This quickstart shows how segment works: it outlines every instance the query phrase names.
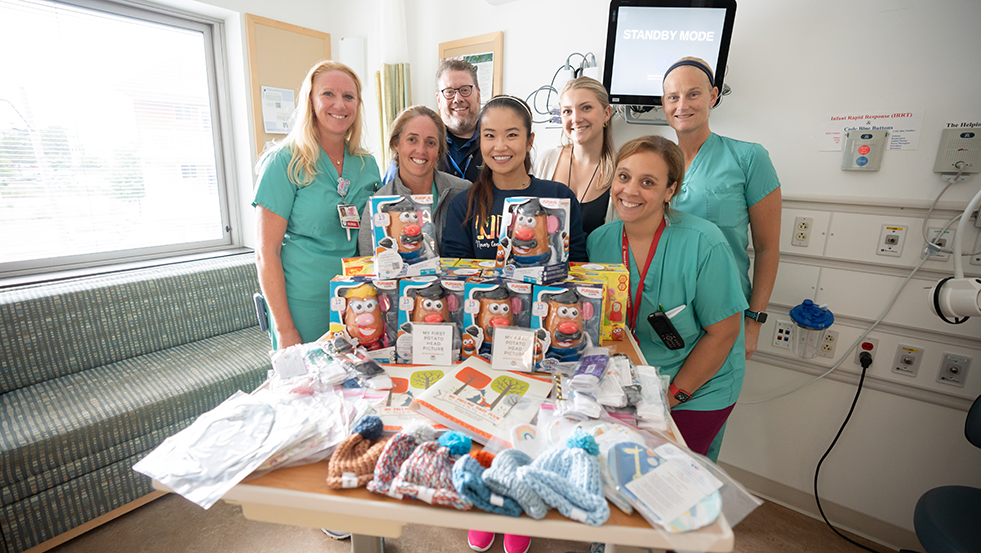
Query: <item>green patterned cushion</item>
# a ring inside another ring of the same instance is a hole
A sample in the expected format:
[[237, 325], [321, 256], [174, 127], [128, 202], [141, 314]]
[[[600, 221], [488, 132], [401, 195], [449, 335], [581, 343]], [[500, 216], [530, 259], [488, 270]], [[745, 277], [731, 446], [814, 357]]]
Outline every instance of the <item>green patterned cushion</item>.
[[[83, 470], [99, 468], [99, 454], [104, 464], [113, 460], [112, 448], [183, 422], [213, 408], [237, 390], [250, 392], [263, 381], [270, 366], [267, 335], [254, 327], [152, 353], [48, 381], [2, 395], [0, 406], [0, 482], [4, 503], [22, 496], [24, 485], [37, 489], [44, 475], [84, 460], [89, 464]], [[33, 484], [20, 483], [33, 478]], [[73, 476], [69, 470], [62, 475]]]
[[43, 284], [0, 290], [0, 390], [0, 394], [97, 367], [257, 325], [251, 296], [258, 291], [254, 254], [249, 253]]

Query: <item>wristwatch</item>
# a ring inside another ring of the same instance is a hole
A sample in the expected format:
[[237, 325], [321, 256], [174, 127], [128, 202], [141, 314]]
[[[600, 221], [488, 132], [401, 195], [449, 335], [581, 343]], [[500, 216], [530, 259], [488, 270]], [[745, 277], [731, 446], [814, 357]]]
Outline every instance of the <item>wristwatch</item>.
[[672, 382], [669, 386], [669, 393], [677, 400], [681, 403], [684, 403], [691, 399], [691, 394], [679, 388]]
[[757, 322], [762, 325], [766, 322], [768, 316], [766, 312], [762, 311], [757, 312], [749, 310], [745, 310], [745, 316]]

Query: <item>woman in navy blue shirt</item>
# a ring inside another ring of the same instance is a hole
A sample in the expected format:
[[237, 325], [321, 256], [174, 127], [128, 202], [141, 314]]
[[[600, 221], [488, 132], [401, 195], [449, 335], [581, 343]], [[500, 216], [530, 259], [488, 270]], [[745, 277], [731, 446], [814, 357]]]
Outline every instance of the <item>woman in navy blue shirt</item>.
[[585, 235], [582, 228], [579, 202], [572, 191], [563, 184], [530, 176], [531, 162], [528, 155], [533, 145], [534, 135], [531, 131], [532, 120], [531, 111], [525, 102], [512, 96], [497, 96], [489, 101], [482, 110], [480, 118], [480, 146], [484, 164], [477, 180], [468, 192], [457, 195], [448, 207], [442, 241], [441, 256], [474, 259], [495, 259], [505, 198], [514, 197], [570, 198], [570, 261], [587, 262]]

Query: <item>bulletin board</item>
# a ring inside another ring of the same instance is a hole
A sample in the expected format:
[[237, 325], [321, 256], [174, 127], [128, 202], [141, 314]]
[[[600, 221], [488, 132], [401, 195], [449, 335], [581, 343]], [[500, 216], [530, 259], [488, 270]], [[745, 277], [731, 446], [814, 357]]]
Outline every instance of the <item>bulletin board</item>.
[[[487, 94], [486, 86], [481, 86], [482, 99], [484, 103], [494, 96], [502, 93], [503, 58], [503, 32], [496, 32], [439, 44], [439, 60], [492, 53], [493, 76], [491, 76], [492, 86], [491, 94]], [[483, 81], [483, 71], [480, 63], [475, 63], [478, 67], [478, 80]]]
[[304, 78], [312, 66], [322, 60], [330, 59], [330, 34], [249, 14], [245, 14], [247, 29], [247, 38], [256, 152], [259, 156], [267, 143], [284, 138], [284, 134], [267, 133], [263, 118], [262, 87], [292, 90], [295, 99]]

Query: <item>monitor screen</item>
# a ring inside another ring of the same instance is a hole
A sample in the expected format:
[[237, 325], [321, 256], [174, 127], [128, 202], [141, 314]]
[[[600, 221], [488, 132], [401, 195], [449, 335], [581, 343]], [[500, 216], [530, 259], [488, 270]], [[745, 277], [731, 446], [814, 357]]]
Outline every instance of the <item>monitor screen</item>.
[[663, 73], [673, 64], [682, 58], [691, 56], [703, 59], [709, 64], [715, 77], [715, 87], [722, 88], [736, 6], [735, 0], [611, 0], [604, 77], [604, 83], [614, 104], [649, 105], [661, 105]]

